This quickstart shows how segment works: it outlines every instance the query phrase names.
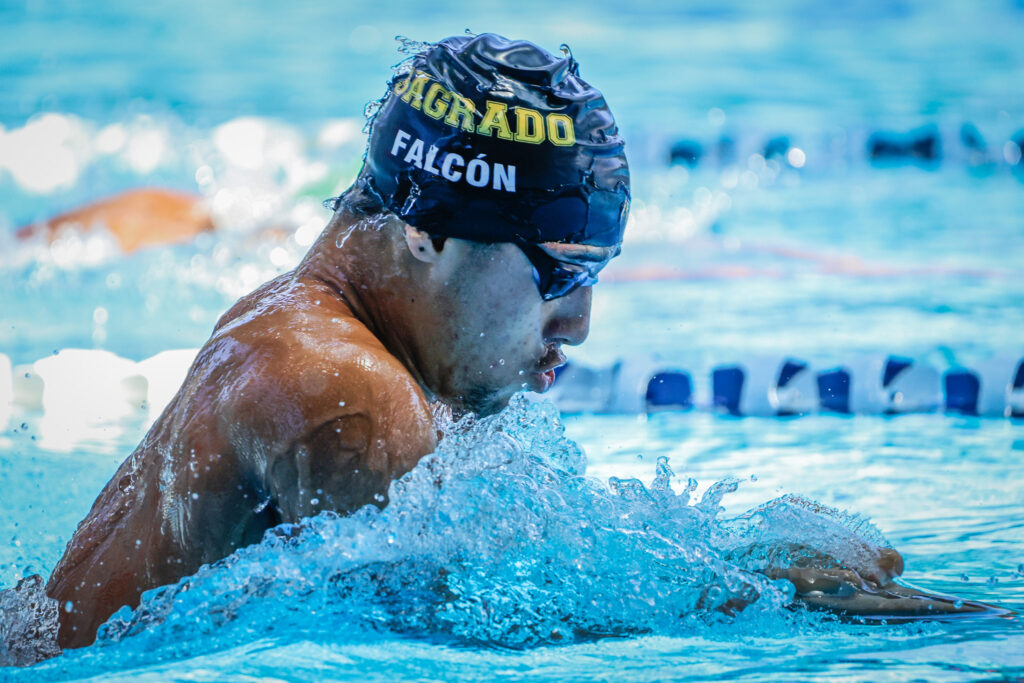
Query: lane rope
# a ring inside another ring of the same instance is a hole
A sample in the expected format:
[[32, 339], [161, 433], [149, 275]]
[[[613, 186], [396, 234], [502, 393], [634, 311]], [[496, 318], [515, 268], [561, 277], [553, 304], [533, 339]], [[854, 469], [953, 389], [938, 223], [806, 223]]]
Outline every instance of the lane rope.
[[[786, 356], [752, 358], [713, 366], [709, 377], [697, 378], [686, 369], [650, 356], [627, 357], [600, 368], [573, 362], [559, 369], [554, 386], [547, 395], [565, 413], [599, 413], [640, 414], [671, 410], [708, 410], [738, 416], [782, 416], [826, 412], [850, 414], [893, 414], [940, 411], [971, 415], [1024, 418], [1024, 354], [1001, 354], [973, 367], [950, 367], [943, 371], [913, 358], [892, 355], [860, 356], [838, 366], [815, 368], [808, 361]], [[147, 412], [153, 418], [163, 410], [183, 382], [198, 349], [167, 350], [137, 363], [103, 350], [65, 349], [29, 364], [13, 366], [8, 357], [0, 353], [0, 417], [17, 410], [72, 415], [78, 420], [119, 418]]]

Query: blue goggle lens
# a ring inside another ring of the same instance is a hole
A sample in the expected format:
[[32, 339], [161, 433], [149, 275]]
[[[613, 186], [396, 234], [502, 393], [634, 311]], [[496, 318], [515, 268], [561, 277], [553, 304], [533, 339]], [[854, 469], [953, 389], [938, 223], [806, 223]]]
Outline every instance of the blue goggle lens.
[[597, 272], [605, 263], [601, 263], [589, 268], [579, 264], [565, 262], [555, 258], [538, 245], [525, 242], [515, 242], [533, 266], [534, 280], [543, 299], [547, 301], [568, 295], [579, 287], [592, 286], [598, 282]]

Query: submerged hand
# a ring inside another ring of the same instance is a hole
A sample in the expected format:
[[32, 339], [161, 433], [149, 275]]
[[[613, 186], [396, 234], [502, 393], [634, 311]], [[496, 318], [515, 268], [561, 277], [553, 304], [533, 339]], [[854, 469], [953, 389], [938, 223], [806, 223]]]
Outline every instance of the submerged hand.
[[894, 550], [883, 548], [877, 571], [863, 570], [859, 572], [843, 568], [797, 567], [770, 570], [766, 573], [773, 578], [784, 578], [794, 584], [797, 600], [811, 609], [835, 612], [841, 616], [891, 621], [970, 616], [1005, 616], [1013, 613], [984, 603], [923, 591], [894, 581], [903, 571], [903, 558]]
[[789, 580], [795, 584], [799, 594], [802, 585], [810, 586], [817, 580], [819, 588], [810, 588], [806, 590], [822, 590], [821, 586], [830, 581], [843, 580], [857, 585], [868, 584], [879, 586], [888, 584], [905, 570], [902, 556], [893, 548], [874, 548], [871, 553], [876, 555], [874, 562], [861, 564], [856, 570], [840, 566], [834, 558], [820, 554], [798, 556], [788, 568], [770, 567], [763, 572], [772, 578], [781, 578]]

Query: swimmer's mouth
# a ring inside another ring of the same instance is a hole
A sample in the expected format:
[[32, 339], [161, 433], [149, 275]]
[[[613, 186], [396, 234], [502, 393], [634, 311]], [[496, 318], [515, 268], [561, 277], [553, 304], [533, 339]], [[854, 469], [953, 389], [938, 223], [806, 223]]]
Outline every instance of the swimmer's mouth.
[[535, 380], [533, 390], [539, 393], [542, 393], [548, 390], [554, 382], [556, 375], [555, 370], [567, 362], [565, 355], [556, 347], [552, 346], [538, 364], [538, 368], [534, 373]]
[[538, 363], [538, 372], [552, 372], [559, 367], [567, 363], [567, 359], [563, 352], [556, 346], [551, 346], [545, 355]]

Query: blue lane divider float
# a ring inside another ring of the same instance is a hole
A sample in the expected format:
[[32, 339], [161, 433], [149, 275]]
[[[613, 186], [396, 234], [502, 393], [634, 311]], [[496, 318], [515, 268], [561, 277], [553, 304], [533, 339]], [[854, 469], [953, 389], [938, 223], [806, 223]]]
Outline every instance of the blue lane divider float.
[[943, 378], [947, 409], [953, 411], [971, 415], [992, 415], [999, 414], [1017, 418], [1024, 417], [1024, 360], [1006, 357], [992, 359], [974, 368], [953, 368], [946, 372]]
[[693, 391], [692, 382], [688, 373], [681, 371], [662, 371], [654, 374], [649, 380], [646, 391], [645, 400], [648, 412], [659, 410], [684, 410], [693, 406]]
[[711, 374], [711, 408], [733, 415], [788, 415], [801, 414], [817, 410], [819, 401], [814, 375], [807, 362], [788, 357], [756, 357], [741, 363], [715, 366]]
[[971, 369], [954, 366], [943, 373], [931, 365], [908, 357], [892, 356], [861, 356], [841, 365], [816, 370], [806, 361], [790, 357], [762, 357], [712, 367], [707, 394], [701, 397], [690, 372], [649, 359], [633, 359], [598, 368], [570, 364], [561, 371], [548, 396], [565, 412], [636, 413], [699, 408], [739, 416], [783, 416], [822, 412], [853, 414], [895, 414], [941, 410], [971, 415], [1024, 418], [1024, 355], [996, 357]]

